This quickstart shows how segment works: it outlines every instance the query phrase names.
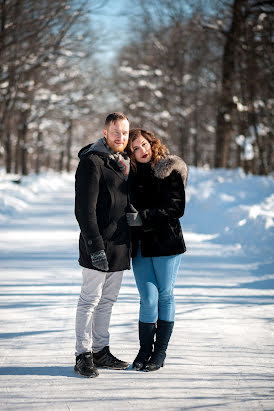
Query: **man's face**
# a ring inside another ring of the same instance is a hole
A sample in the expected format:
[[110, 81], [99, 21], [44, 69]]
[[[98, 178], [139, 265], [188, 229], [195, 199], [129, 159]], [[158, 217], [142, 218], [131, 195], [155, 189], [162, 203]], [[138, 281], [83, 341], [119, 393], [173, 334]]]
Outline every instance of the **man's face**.
[[108, 127], [108, 128], [103, 129], [103, 133], [106, 139], [107, 143], [110, 148], [116, 152], [122, 152], [126, 147], [128, 142], [129, 132], [129, 124], [128, 120], [118, 119], [115, 123], [111, 122]]

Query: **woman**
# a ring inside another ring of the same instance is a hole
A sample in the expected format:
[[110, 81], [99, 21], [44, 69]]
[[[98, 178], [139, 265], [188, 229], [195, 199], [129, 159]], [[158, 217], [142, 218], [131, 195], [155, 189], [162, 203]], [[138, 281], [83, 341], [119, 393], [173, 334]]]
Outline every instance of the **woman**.
[[140, 297], [139, 330], [140, 350], [132, 365], [133, 369], [139, 370], [152, 371], [159, 369], [163, 365], [169, 340], [173, 329], [175, 313], [175, 306], [173, 290], [180, 263], [181, 256], [186, 250], [179, 218], [183, 216], [185, 207], [185, 186], [188, 172], [187, 167], [183, 160], [177, 156], [171, 155], [166, 147], [153, 133], [138, 128], [130, 130], [127, 151], [131, 159], [130, 190], [132, 209], [127, 215], [128, 224], [132, 227], [132, 262], [134, 274]]

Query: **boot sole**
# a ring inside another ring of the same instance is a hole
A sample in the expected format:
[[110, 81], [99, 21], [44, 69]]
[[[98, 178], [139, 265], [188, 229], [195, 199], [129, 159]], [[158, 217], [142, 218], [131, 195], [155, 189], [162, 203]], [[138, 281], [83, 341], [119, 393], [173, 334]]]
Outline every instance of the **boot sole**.
[[82, 377], [89, 378], [95, 378], [99, 376], [99, 373], [97, 374], [86, 375], [81, 373], [80, 372], [78, 369], [74, 368], [74, 372]]
[[145, 367], [147, 363], [146, 361], [145, 363], [141, 364], [143, 365], [137, 366], [132, 365], [132, 370], [138, 371], [142, 371]]
[[143, 370], [143, 371], [147, 372], [151, 372], [159, 370], [164, 367], [164, 363], [163, 361], [162, 365], [156, 368], [150, 369], [145, 367]]
[[100, 365], [95, 364], [97, 368], [111, 369], [114, 370], [124, 370], [128, 368], [128, 366], [122, 367], [116, 368], [118, 367], [112, 367], [108, 366]]

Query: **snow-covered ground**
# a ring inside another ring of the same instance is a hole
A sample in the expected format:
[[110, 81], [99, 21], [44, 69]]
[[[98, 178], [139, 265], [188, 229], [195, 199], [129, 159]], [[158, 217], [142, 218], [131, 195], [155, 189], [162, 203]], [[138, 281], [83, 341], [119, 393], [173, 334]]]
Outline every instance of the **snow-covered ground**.
[[[20, 184], [11, 181], [11, 176], [0, 173], [0, 322], [1, 326], [0, 337], [0, 410], [190, 410], [274, 410], [274, 257], [274, 180], [270, 177], [245, 176], [241, 170], [207, 170], [191, 168], [187, 189], [187, 210], [182, 220], [188, 252], [184, 254], [176, 286], [176, 324], [169, 347], [165, 368], [153, 373], [136, 372], [130, 369], [123, 371], [101, 370], [97, 379], [84, 379], [74, 373], [74, 318], [81, 282], [81, 270], [78, 264], [78, 227], [73, 215], [74, 187], [74, 175], [50, 173], [23, 178]], [[131, 271], [126, 270], [119, 298], [113, 310], [111, 325], [111, 351], [123, 360], [133, 361], [138, 349], [137, 323], [139, 298]]]

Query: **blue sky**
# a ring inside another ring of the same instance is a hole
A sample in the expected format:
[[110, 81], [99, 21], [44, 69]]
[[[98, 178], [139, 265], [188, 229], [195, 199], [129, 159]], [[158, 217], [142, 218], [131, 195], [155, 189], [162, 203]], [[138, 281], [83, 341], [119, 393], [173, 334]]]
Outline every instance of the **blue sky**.
[[101, 53], [105, 59], [111, 60], [121, 45], [125, 43], [130, 33], [130, 21], [136, 12], [137, 10], [137, 0], [110, 0], [105, 2], [106, 4], [96, 12], [96, 14], [92, 16], [92, 20], [96, 26], [97, 31], [101, 32], [103, 41], [102, 49]]

